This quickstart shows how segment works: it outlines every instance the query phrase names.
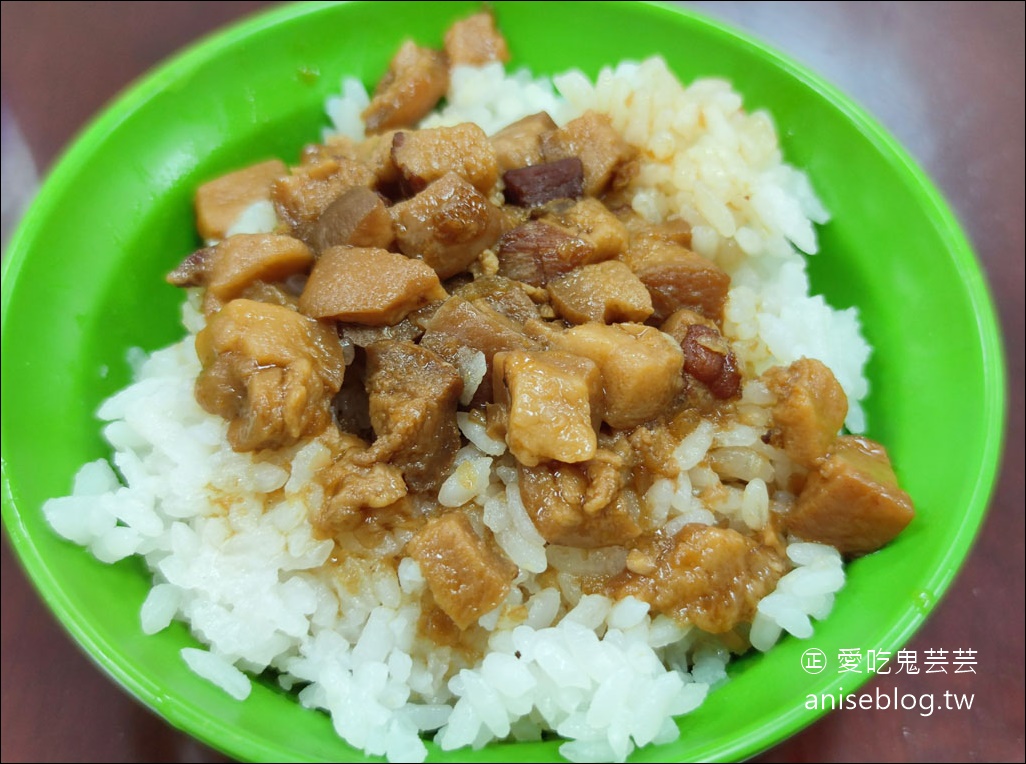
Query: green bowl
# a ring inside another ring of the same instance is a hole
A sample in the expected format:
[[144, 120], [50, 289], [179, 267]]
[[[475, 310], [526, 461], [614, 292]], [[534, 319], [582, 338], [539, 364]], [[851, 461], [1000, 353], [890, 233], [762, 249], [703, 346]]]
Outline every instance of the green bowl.
[[[478, 8], [477, 2], [429, 3], [300, 4], [259, 16], [199, 43], [135, 85], [89, 127], [55, 168], [9, 247], [2, 282], [3, 520], [13, 546], [42, 596], [70, 633], [113, 678], [174, 725], [234, 757], [261, 760], [359, 760], [365, 758], [336, 737], [327, 716], [304, 709], [270, 682], [257, 683], [249, 699], [238, 703], [186, 669], [177, 650], [196, 643], [181, 623], [151, 638], [141, 636], [138, 611], [149, 587], [145, 569], [137, 560], [106, 566], [52, 532], [39, 511], [44, 499], [67, 493], [78, 465], [107, 454], [94, 413], [100, 401], [128, 382], [127, 348], [154, 350], [180, 337], [178, 291], [163, 284], [163, 275], [197, 245], [190, 203], [195, 186], [217, 173], [272, 155], [296, 161], [301, 145], [320, 136], [323, 101], [347, 74], [374, 83], [404, 35], [437, 46], [449, 22]], [[768, 107], [777, 122], [787, 159], [806, 170], [834, 218], [820, 232], [822, 254], [811, 261], [812, 286], [837, 307], [858, 306], [874, 352], [868, 371], [873, 390], [866, 403], [870, 435], [886, 444], [919, 513], [894, 544], [849, 566], [849, 580], [831, 615], [808, 641], [787, 638], [767, 656], [749, 656], [733, 665], [729, 682], [680, 722], [680, 741], [635, 752], [637, 761], [736, 759], [752, 755], [811, 723], [819, 713], [805, 709], [806, 694], [837, 693], [846, 674], [803, 672], [802, 651], [816, 647], [831, 657], [844, 647], [895, 651], [905, 644], [947, 588], [981, 524], [998, 462], [1004, 416], [1003, 363], [994, 313], [978, 264], [948, 207], [904, 150], [855, 104], [807, 70], [743, 35], [696, 14], [640, 3], [571, 4], [495, 2], [495, 11], [518, 64], [546, 74], [578, 66], [590, 74], [620, 59], [661, 53], [682, 79], [714, 74], [732, 80], [750, 108]], [[493, 745], [479, 752], [430, 750], [431, 759], [546, 761], [557, 757], [557, 742]]]

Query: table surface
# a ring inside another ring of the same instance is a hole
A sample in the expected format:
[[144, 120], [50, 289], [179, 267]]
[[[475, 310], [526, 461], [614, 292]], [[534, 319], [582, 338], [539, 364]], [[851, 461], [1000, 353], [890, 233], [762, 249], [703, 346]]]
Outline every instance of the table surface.
[[[1024, 246], [1024, 5], [1020, 3], [700, 2], [690, 4], [750, 32], [809, 66], [865, 106], [909, 149], [949, 200], [971, 239], [989, 280], [1004, 332], [1009, 373], [1009, 409], [1004, 462], [985, 524], [967, 563], [937, 610], [908, 647], [918, 650], [967, 646], [979, 651], [976, 674], [901, 677], [900, 693], [974, 693], [973, 709], [922, 716], [918, 711], [858, 710], [834, 712], [760, 757], [756, 761], [1024, 761], [1024, 491], [1023, 474]], [[6, 3], [2, 3], [3, 221], [5, 242], [35, 176], [43, 175], [80, 126], [133, 78], [195, 38], [269, 3]], [[91, 664], [56, 623], [23, 574], [5, 538], [2, 547], [2, 761], [225, 761], [224, 757], [175, 730], [132, 699]], [[891, 693], [898, 687], [893, 678], [880, 677], [866, 689]]]

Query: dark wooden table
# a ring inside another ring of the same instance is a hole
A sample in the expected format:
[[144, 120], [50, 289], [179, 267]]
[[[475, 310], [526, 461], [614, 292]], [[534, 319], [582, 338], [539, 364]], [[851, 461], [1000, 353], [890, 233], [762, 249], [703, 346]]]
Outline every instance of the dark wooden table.
[[[973, 709], [921, 715], [918, 711], [866, 710], [835, 712], [762, 756], [757, 761], [1024, 761], [1024, 434], [1024, 3], [725, 2], [691, 4], [751, 32], [803, 62], [854, 97], [887, 126], [933, 177], [959, 216], [987, 273], [1005, 333], [1010, 401], [1004, 464], [984, 527], [965, 568], [910, 648], [919, 650], [965, 646], [978, 651], [977, 674], [912, 676], [901, 680], [901, 693], [974, 693]], [[43, 174], [81, 125], [134, 77], [198, 36], [268, 3], [255, 2], [91, 3], [4, 3], [2, 7], [3, 156], [3, 240], [36, 173]], [[223, 757], [173, 729], [125, 694], [91, 664], [57, 625], [23, 575], [5, 539], [2, 548], [2, 761], [224, 761]], [[890, 692], [898, 685], [891, 679], [868, 686]], [[17, 153], [19, 131], [30, 154]]]

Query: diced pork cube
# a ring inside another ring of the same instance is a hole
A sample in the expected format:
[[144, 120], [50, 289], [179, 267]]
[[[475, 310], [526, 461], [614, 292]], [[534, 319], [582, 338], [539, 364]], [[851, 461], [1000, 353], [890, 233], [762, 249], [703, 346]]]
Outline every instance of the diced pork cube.
[[632, 428], [656, 417], [670, 405], [683, 388], [683, 352], [671, 338], [652, 327], [629, 323], [607, 325], [588, 322], [553, 338], [557, 349], [591, 359], [599, 368], [605, 396], [603, 419], [612, 427], [619, 429]]
[[287, 166], [279, 160], [269, 160], [225, 175], [201, 185], [195, 195], [195, 207], [198, 233], [206, 240], [218, 240], [223, 239], [245, 209], [256, 202], [270, 200], [272, 182], [288, 174]]
[[390, 63], [388, 71], [379, 83], [369, 105], [362, 114], [368, 134], [380, 133], [390, 129], [413, 126], [431, 111], [448, 90], [449, 73], [445, 56], [441, 52], [418, 46], [408, 39], [400, 48]]
[[501, 222], [498, 210], [489, 200], [458, 174], [451, 171], [412, 198], [390, 208], [400, 251], [411, 257], [419, 257], [436, 271], [441, 280], [465, 271], [483, 250], [494, 245], [501, 232]]
[[509, 62], [510, 55], [506, 41], [496, 27], [494, 17], [489, 12], [481, 12], [453, 24], [445, 34], [444, 47], [450, 66], [463, 65], [479, 66], [491, 62]]
[[595, 250], [590, 262], [595, 262], [617, 257], [628, 249], [628, 234], [625, 226], [602, 202], [593, 198], [584, 198], [569, 206], [555, 211], [554, 216], [558, 223], [591, 243]]
[[625, 264], [615, 259], [600, 263], [583, 266], [549, 283], [548, 288], [552, 305], [559, 316], [572, 323], [579, 324], [593, 321], [606, 323], [621, 322], [643, 322], [652, 314], [653, 308], [647, 289]]
[[409, 489], [415, 492], [436, 490], [451, 470], [455, 455], [460, 446], [460, 434], [454, 417], [463, 385], [458, 371], [432, 351], [408, 341], [383, 340], [367, 346], [366, 386], [371, 424], [377, 437], [366, 457], [368, 461], [387, 461], [400, 469]]
[[670, 315], [660, 326], [660, 330], [672, 337], [680, 344], [684, 342], [691, 325], [699, 324], [713, 329], [717, 328], [715, 322], [692, 310], [685, 308], [681, 308]]
[[508, 204], [524, 207], [537, 207], [557, 199], [577, 199], [583, 194], [583, 166], [578, 158], [572, 158], [537, 164], [532, 166], [509, 170], [503, 173], [504, 189], [504, 198]]
[[446, 295], [435, 272], [425, 262], [376, 248], [336, 247], [325, 251], [317, 261], [300, 297], [299, 307], [304, 314], [317, 318], [327, 318], [376, 326], [396, 324], [410, 312], [436, 300], [444, 299]]
[[544, 135], [541, 140], [543, 156], [547, 162], [577, 156], [584, 166], [584, 192], [590, 196], [599, 196], [612, 184], [616, 170], [634, 157], [634, 152], [613, 127], [608, 116], [590, 110], [555, 131]]
[[538, 531], [547, 542], [573, 547], [592, 548], [623, 544], [641, 535], [640, 508], [637, 496], [630, 489], [622, 490], [618, 486], [612, 497], [607, 500], [596, 511], [588, 512], [585, 507], [593, 497], [595, 482], [591, 478], [585, 464], [579, 465], [548, 461], [532, 467], [518, 465], [518, 484], [521, 497], [527, 511]]
[[784, 518], [789, 532], [803, 539], [827, 544], [850, 556], [868, 554], [891, 542], [915, 517], [912, 502], [908, 494], [900, 488], [885, 449], [877, 443], [863, 437], [845, 436], [836, 439], [825, 456], [810, 474], [793, 508]]
[[367, 513], [383, 510], [396, 504], [407, 496], [407, 487], [398, 467], [384, 462], [364, 463], [367, 444], [355, 435], [343, 432], [327, 434], [321, 438], [328, 443], [334, 453], [333, 463], [316, 473], [316, 480], [324, 487], [325, 499], [311, 514], [311, 524], [322, 533], [329, 536], [340, 532], [355, 530], [366, 518]]
[[368, 187], [358, 186], [345, 191], [327, 207], [312, 226], [311, 243], [318, 252], [336, 246], [370, 247], [388, 249], [395, 238], [389, 212], [380, 196]]
[[536, 286], [545, 286], [551, 279], [564, 275], [580, 265], [594, 261], [596, 249], [592, 243], [557, 224], [540, 220], [532, 220], [518, 226], [501, 237], [498, 246], [499, 273], [508, 278]]
[[662, 321], [681, 308], [691, 309], [716, 322], [722, 322], [724, 306], [730, 285], [730, 277], [714, 263], [683, 247], [660, 239], [635, 239], [626, 255], [627, 264], [648, 288], [652, 298], [655, 320]]
[[844, 422], [848, 409], [847, 397], [831, 371], [826, 365], [816, 359], [802, 358], [787, 367], [773, 367], [764, 374], [763, 379], [778, 400], [773, 408], [774, 429], [771, 433], [771, 442], [784, 450], [793, 461], [807, 468], [812, 468], [817, 460], [824, 455], [833, 442]]
[[518, 283], [504, 277], [497, 275], [493, 276], [480, 276], [455, 290], [454, 294], [475, 304], [482, 304], [508, 318], [519, 326], [523, 326], [526, 321], [540, 318], [538, 307]]
[[278, 179], [273, 183], [271, 193], [279, 219], [289, 225], [293, 235], [309, 243], [313, 243], [313, 235], [320, 217], [336, 199], [349, 189], [361, 186], [370, 187], [376, 180], [370, 168], [355, 159], [340, 157], [335, 159], [326, 159], [318, 163], [294, 168], [291, 175]]
[[[510, 170], [532, 166], [543, 162], [541, 143], [542, 136], [557, 129], [556, 124], [546, 112], [539, 112], [516, 121], [491, 136], [490, 141], [495, 149], [500, 170], [504, 172]], [[583, 182], [583, 165], [582, 167], [582, 184]]]
[[534, 466], [546, 458], [569, 463], [586, 461], [594, 457], [597, 447], [597, 416], [601, 410], [602, 394], [601, 379], [597, 365], [586, 358], [556, 351], [512, 351], [497, 354], [494, 359], [493, 384], [495, 399], [508, 405], [506, 441], [512, 454], [524, 465]]
[[460, 629], [465, 629], [503, 602], [509, 592], [516, 570], [515, 566], [490, 547], [474, 530], [466, 516], [459, 510], [431, 519], [409, 542], [406, 548], [407, 554], [417, 562], [435, 602]]
[[437, 353], [450, 363], [463, 369], [478, 352], [483, 354], [485, 362], [484, 383], [479, 385], [471, 402], [475, 407], [491, 401], [491, 382], [494, 356], [500, 352], [512, 350], [526, 350], [536, 347], [536, 342], [525, 335], [520, 327], [512, 320], [491, 307], [485, 299], [480, 298], [471, 303], [459, 296], [454, 296], [444, 302], [427, 323], [421, 344]]
[[473, 123], [463, 123], [455, 126], [396, 133], [393, 139], [391, 156], [401, 176], [402, 182], [408, 193], [415, 194], [426, 188], [429, 184], [453, 171], [484, 194], [488, 195], [498, 180], [498, 166], [495, 151], [482, 129]]

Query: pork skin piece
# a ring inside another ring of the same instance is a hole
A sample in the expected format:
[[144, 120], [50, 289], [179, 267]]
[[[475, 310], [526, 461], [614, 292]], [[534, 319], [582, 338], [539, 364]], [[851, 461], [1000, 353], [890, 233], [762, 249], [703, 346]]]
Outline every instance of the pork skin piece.
[[379, 82], [370, 103], [361, 115], [365, 122], [367, 134], [381, 133], [391, 129], [413, 126], [429, 113], [446, 93], [449, 82], [448, 64], [443, 53], [427, 48], [417, 46], [414, 42], [406, 40], [391, 61], [387, 73]]
[[722, 323], [724, 307], [730, 285], [730, 277], [714, 263], [683, 247], [657, 238], [634, 238], [625, 256], [627, 264], [649, 290], [654, 308], [653, 319], [662, 322], [680, 308], [688, 308], [718, 323]]
[[389, 211], [393, 220], [398, 247], [407, 256], [420, 258], [435, 270], [440, 279], [446, 279], [466, 270], [483, 250], [494, 245], [502, 231], [499, 211], [489, 200], [458, 174], [450, 171], [411, 199], [394, 205]]
[[582, 324], [591, 321], [604, 323], [625, 322], [643, 322], [652, 314], [653, 309], [648, 290], [623, 262], [610, 260], [604, 262], [583, 266], [549, 283], [548, 287], [551, 303], [559, 316], [573, 324]]
[[331, 421], [330, 401], [342, 386], [346, 363], [335, 330], [286, 307], [237, 298], [208, 319], [207, 326], [196, 335], [196, 348], [202, 367], [194, 388], [197, 401], [207, 412], [219, 415], [229, 422], [228, 439], [234, 451], [248, 451], [292, 445], [305, 436], [319, 434]]
[[197, 189], [194, 202], [198, 232], [206, 241], [223, 239], [245, 209], [256, 202], [270, 200], [272, 183], [288, 174], [288, 168], [279, 160], [275, 159], [256, 164], [230, 173], [205, 183]]
[[[547, 112], [539, 112], [514, 122], [492, 135], [489, 140], [495, 150], [499, 167], [502, 172], [532, 166], [543, 162], [541, 143], [542, 136], [557, 129], [557, 126]], [[583, 164], [582, 166], [582, 183], [583, 181]]]
[[616, 600], [631, 595], [650, 604], [653, 612], [665, 614], [684, 624], [691, 624], [709, 633], [724, 633], [754, 618], [758, 601], [771, 592], [788, 567], [784, 558], [772, 548], [760, 544], [732, 529], [694, 524], [688, 524], [673, 538], [654, 535], [637, 544], [627, 569], [609, 582], [608, 591]]
[[371, 424], [377, 437], [366, 457], [368, 461], [386, 461], [400, 469], [410, 492], [436, 491], [451, 471], [454, 459], [461, 442], [455, 416], [463, 384], [458, 370], [431, 350], [407, 341], [384, 340], [367, 346], [366, 386]]
[[337, 246], [367, 247], [389, 249], [395, 238], [391, 217], [381, 197], [368, 187], [358, 186], [345, 191], [326, 208], [312, 227], [311, 238], [312, 246], [319, 252]]
[[682, 350], [671, 338], [652, 327], [630, 323], [607, 325], [588, 322], [553, 337], [553, 345], [556, 349], [591, 359], [599, 368], [604, 396], [603, 420], [615, 429], [629, 429], [655, 418], [666, 409], [683, 389], [682, 371], [684, 360]]
[[473, 123], [463, 123], [452, 127], [431, 128], [405, 132], [397, 132], [393, 138], [391, 157], [400, 175], [401, 183], [408, 195], [414, 195], [424, 190], [428, 185], [453, 171], [483, 194], [489, 195], [499, 177], [498, 165], [494, 149], [481, 128]]
[[422, 261], [376, 248], [336, 247], [326, 250], [316, 262], [299, 300], [300, 311], [315, 318], [331, 318], [341, 321], [377, 326], [394, 325], [412, 311], [447, 296], [434, 271]]
[[634, 156], [634, 151], [623, 139], [613, 126], [608, 116], [593, 111], [589, 111], [554, 131], [543, 135], [541, 139], [543, 158], [548, 162], [577, 156], [583, 164], [584, 178], [584, 193], [590, 196], [600, 196], [612, 184], [615, 172]]
[[447, 31], [444, 40], [444, 48], [450, 67], [461, 65], [478, 66], [492, 62], [507, 63], [510, 58], [507, 43], [496, 27], [494, 18], [491, 13], [484, 11], [454, 23]]
[[496, 354], [493, 360], [493, 395], [496, 401], [507, 407], [506, 440], [509, 450], [522, 465], [535, 466], [545, 459], [569, 463], [582, 462], [594, 458], [597, 447], [597, 429], [602, 407], [602, 384], [598, 367], [587, 358], [555, 351], [510, 351]]
[[429, 520], [425, 525], [407, 544], [406, 553], [417, 562], [434, 600], [440, 609], [462, 630], [472, 626], [481, 617], [500, 605], [505, 600], [517, 571], [515, 566], [494, 550], [475, 532], [466, 515], [457, 510]]
[[830, 369], [818, 359], [802, 358], [786, 367], [773, 367], [764, 373], [763, 380], [777, 399], [772, 411], [774, 427], [770, 434], [770, 442], [785, 451], [791, 460], [808, 469], [813, 468], [819, 458], [823, 456], [834, 441], [847, 416], [848, 404], [846, 395]]
[[886, 451], [880, 444], [863, 437], [843, 436], [837, 438], [809, 476], [791, 511], [784, 516], [788, 531], [799, 538], [835, 546], [843, 555], [858, 556], [873, 552], [890, 543], [914, 518], [913, 504], [908, 494], [900, 488]]

